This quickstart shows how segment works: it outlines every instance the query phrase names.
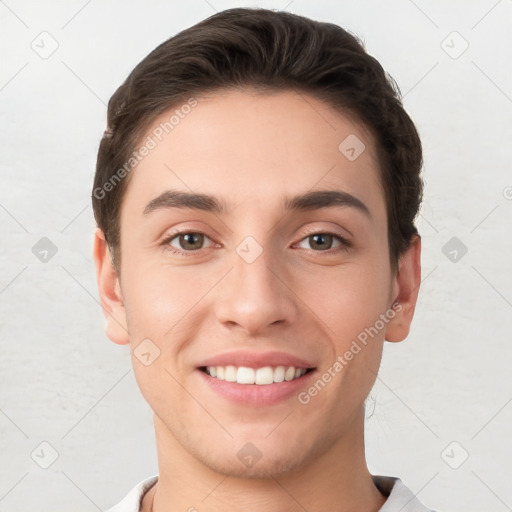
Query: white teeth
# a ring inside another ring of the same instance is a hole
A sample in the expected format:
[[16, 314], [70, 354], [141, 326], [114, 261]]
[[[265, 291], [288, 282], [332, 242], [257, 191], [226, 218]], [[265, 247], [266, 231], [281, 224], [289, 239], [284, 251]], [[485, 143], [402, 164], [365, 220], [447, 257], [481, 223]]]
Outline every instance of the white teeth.
[[255, 373], [253, 369], [251, 368], [243, 367], [239, 367], [237, 371], [237, 377], [236, 379], [237, 383], [242, 384], [254, 384], [255, 382]]
[[286, 370], [285, 375], [285, 379], [286, 381], [290, 381], [294, 379], [295, 377], [295, 369], [294, 367], [290, 367]]
[[255, 375], [255, 384], [262, 385], [272, 384], [273, 382], [274, 373], [272, 368], [270, 367], [264, 367], [256, 370]]
[[225, 369], [225, 380], [229, 382], [236, 382], [237, 378], [237, 370], [235, 366], [226, 366]]
[[279, 366], [275, 368], [268, 366], [255, 369], [247, 367], [237, 367], [229, 365], [227, 366], [210, 366], [206, 367], [206, 372], [213, 377], [230, 382], [236, 382], [240, 384], [247, 384], [266, 385], [274, 383], [279, 383], [285, 381], [290, 381], [300, 377], [308, 371], [304, 368], [300, 368]]
[[278, 367], [274, 369], [274, 382], [279, 383], [284, 381], [285, 373], [285, 368], [282, 366], [278, 366]]

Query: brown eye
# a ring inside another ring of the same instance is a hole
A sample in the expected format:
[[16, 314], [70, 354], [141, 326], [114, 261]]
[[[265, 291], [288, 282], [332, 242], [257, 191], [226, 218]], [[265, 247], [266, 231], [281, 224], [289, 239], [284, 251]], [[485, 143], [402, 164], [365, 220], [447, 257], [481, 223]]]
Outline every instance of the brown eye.
[[[323, 232], [319, 232], [308, 235], [301, 241], [299, 245], [301, 248], [310, 249], [317, 252], [327, 251], [331, 249], [345, 249], [351, 246], [342, 236], [333, 233]], [[301, 246], [300, 244], [304, 244], [305, 242], [308, 246]]]
[[193, 252], [202, 249], [205, 243], [205, 240], [210, 240], [207, 236], [202, 233], [196, 232], [179, 232], [172, 235], [164, 241], [164, 244], [170, 246], [171, 250], [176, 253]]
[[204, 239], [204, 235], [197, 233], [188, 233], [179, 235], [178, 239], [179, 239], [180, 248], [185, 249], [196, 250], [201, 248]]
[[327, 234], [316, 234], [309, 237], [311, 241], [310, 242], [311, 247], [315, 249], [326, 250], [332, 247], [334, 236]]

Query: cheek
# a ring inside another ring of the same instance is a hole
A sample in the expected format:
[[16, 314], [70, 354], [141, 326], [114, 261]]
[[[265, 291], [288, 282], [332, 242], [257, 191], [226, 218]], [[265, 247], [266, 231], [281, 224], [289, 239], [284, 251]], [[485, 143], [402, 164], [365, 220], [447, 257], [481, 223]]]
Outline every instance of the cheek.
[[125, 303], [127, 318], [131, 328], [129, 333], [151, 335], [161, 338], [167, 335], [171, 335], [175, 325], [180, 325], [193, 310], [194, 306], [211, 286], [211, 276], [193, 269], [193, 266], [172, 268], [169, 266], [140, 261], [134, 258], [124, 260], [124, 292], [127, 299]]
[[341, 350], [346, 343], [357, 337], [360, 332], [366, 328], [372, 326], [382, 313], [386, 311], [389, 292], [389, 276], [379, 265], [363, 264], [357, 262], [333, 269], [326, 273], [309, 274], [301, 278], [301, 297], [308, 297], [304, 301], [318, 316], [330, 334], [332, 338], [336, 339], [336, 348]]
[[[153, 265], [146, 261], [140, 261], [135, 258], [127, 258], [123, 261], [125, 305], [126, 316], [130, 337], [134, 374], [143, 396], [156, 410], [169, 399], [176, 403], [183, 399], [181, 389], [175, 379], [181, 381], [181, 371], [179, 353], [188, 342], [194, 338], [194, 330], [197, 323], [193, 321], [196, 310], [194, 306], [204, 293], [203, 289], [206, 285], [203, 278], [197, 276], [193, 281], [182, 270]], [[144, 354], [149, 352], [150, 356], [145, 358]], [[161, 394], [163, 389], [167, 390], [165, 394]]]

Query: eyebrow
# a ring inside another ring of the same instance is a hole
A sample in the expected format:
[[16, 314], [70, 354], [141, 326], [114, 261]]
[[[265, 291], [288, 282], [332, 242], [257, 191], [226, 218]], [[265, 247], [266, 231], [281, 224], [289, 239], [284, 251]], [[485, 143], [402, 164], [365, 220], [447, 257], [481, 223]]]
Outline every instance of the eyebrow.
[[[283, 204], [285, 210], [294, 211], [308, 211], [332, 207], [351, 207], [371, 218], [369, 208], [358, 198], [346, 192], [339, 190], [318, 190], [316, 191], [311, 191], [290, 198], [286, 198]], [[229, 211], [228, 205], [223, 201], [213, 196], [201, 193], [196, 193], [173, 190], [168, 190], [149, 202], [144, 209], [143, 214], [146, 215], [158, 210], [173, 208], [187, 208], [222, 214]]]

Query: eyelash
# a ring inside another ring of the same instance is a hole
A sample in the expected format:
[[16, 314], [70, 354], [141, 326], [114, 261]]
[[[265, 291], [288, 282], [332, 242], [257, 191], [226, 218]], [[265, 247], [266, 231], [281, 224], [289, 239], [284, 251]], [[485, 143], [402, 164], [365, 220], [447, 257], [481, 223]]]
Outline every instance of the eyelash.
[[[352, 247], [352, 243], [338, 233], [327, 231], [315, 231], [309, 233], [299, 241], [299, 243], [310, 237], [317, 235], [327, 235], [332, 236], [339, 241], [341, 245], [337, 248], [333, 248], [323, 251], [318, 251], [310, 250], [314, 253], [319, 253], [320, 255], [323, 253], [331, 254], [346, 251]], [[180, 250], [170, 245], [170, 242], [181, 235], [188, 234], [196, 234], [203, 235], [209, 239], [209, 237], [204, 233], [200, 231], [182, 230], [173, 233], [166, 237], [160, 244], [163, 246], [173, 254], [187, 257], [192, 256], [199, 252], [201, 249], [189, 251]]]

